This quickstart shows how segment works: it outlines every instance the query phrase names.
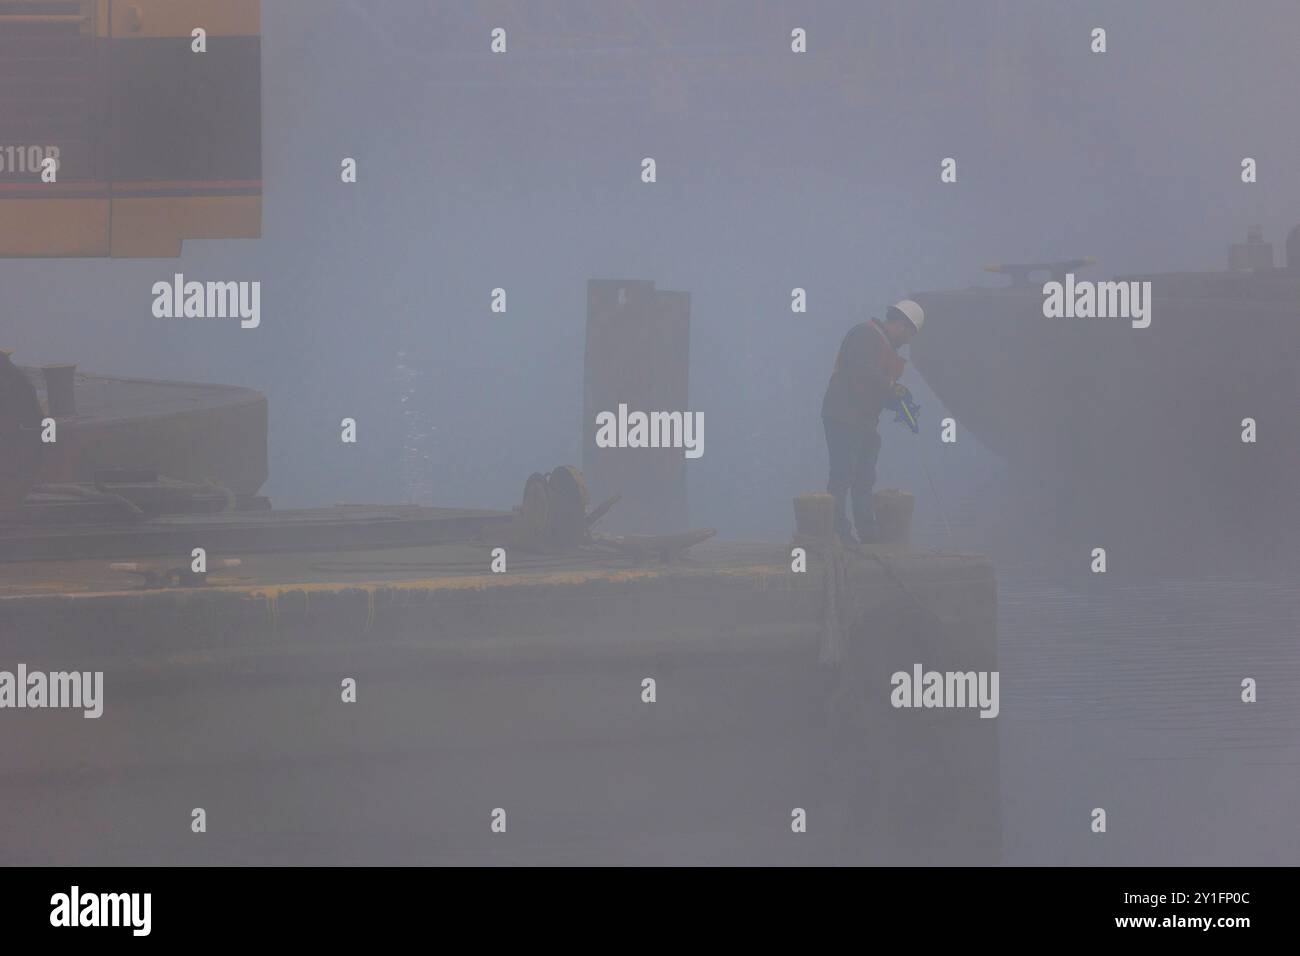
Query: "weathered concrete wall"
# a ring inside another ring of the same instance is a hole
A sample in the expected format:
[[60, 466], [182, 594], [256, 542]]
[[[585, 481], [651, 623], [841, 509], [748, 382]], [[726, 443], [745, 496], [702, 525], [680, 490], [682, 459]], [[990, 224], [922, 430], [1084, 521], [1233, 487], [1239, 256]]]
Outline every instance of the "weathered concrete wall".
[[[98, 721], [67, 711], [0, 710], [0, 860], [12, 863], [702, 863], [997, 862], [999, 852], [996, 723], [969, 711], [897, 711], [888, 707], [889, 672], [918, 662], [940, 669], [996, 669], [995, 587], [991, 566], [979, 557], [902, 556], [853, 564], [855, 616], [846, 662], [837, 669], [818, 664], [824, 580], [816, 562], [805, 575], [782, 566], [579, 572], [376, 584], [232, 588], [0, 600], [0, 668], [105, 670], [105, 709]], [[208, 811], [208, 833], [189, 832], [193, 807]], [[339, 701], [343, 677], [358, 681], [357, 703]], [[807, 810], [808, 833], [791, 833], [791, 810]], [[507, 833], [489, 831], [495, 807], [507, 810]], [[657, 703], [640, 701], [645, 676], [657, 680]]]

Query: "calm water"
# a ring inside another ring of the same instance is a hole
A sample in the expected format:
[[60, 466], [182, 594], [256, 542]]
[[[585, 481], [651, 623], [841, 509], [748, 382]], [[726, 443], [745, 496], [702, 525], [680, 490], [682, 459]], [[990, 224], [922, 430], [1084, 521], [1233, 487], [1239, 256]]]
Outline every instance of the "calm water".
[[[1004, 572], [1000, 580], [1001, 726], [1005, 863], [1014, 864], [1296, 864], [1300, 858], [1300, 630], [1300, 588], [1284, 583], [1176, 580], [1138, 585], [1098, 584], [1086, 593], [1032, 578], [1022, 571]], [[1089, 824], [1093, 807], [1107, 809], [1107, 834], [1091, 834]], [[1241, 681], [1249, 676], [1258, 682], [1258, 703], [1243, 703]]]

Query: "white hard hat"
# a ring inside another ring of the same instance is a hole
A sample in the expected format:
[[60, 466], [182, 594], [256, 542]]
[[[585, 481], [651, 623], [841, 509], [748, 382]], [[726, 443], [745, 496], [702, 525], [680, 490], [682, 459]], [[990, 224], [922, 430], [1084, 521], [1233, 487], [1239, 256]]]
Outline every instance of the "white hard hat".
[[887, 318], [897, 318], [906, 320], [919, 332], [925, 321], [924, 311], [918, 303], [909, 299], [904, 299], [887, 308]]

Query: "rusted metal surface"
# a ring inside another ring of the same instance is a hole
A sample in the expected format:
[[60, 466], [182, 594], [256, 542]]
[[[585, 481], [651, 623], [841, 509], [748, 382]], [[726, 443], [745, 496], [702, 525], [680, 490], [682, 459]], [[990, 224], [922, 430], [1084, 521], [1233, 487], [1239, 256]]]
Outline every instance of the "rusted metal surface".
[[656, 289], [652, 280], [589, 280], [585, 357], [582, 465], [590, 491], [598, 500], [615, 493], [623, 496], [618, 511], [609, 517], [613, 530], [638, 533], [677, 532], [688, 526], [684, 456], [681, 448], [603, 448], [596, 446], [596, 416], [603, 412], [617, 413], [621, 403], [636, 411], [687, 412], [690, 341], [690, 294]]
[[406, 547], [463, 540], [494, 533], [503, 538], [513, 518], [510, 512], [406, 506], [343, 506], [335, 508], [164, 516], [147, 521], [83, 526], [0, 526], [0, 562], [177, 554], [187, 554], [197, 546], [211, 553], [261, 553], [295, 551], [336, 551], [383, 547]]

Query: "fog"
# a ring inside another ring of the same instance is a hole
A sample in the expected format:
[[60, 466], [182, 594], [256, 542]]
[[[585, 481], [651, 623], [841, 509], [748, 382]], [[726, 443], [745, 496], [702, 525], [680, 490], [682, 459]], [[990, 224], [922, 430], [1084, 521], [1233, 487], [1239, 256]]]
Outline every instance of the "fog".
[[[270, 396], [271, 498], [279, 506], [408, 498], [397, 468], [404, 439], [398, 352], [421, 374], [412, 397], [431, 426], [428, 479], [436, 505], [516, 505], [528, 473], [579, 460], [586, 279], [641, 278], [691, 294], [691, 404], [710, 422], [706, 454], [687, 466], [691, 521], [734, 536], [787, 534], [790, 496], [825, 485], [819, 402], [839, 341], [850, 326], [908, 293], [991, 283], [987, 263], [1097, 257], [1097, 274], [1223, 267], [1227, 245], [1256, 223], [1276, 242], [1300, 219], [1292, 161], [1300, 150], [1294, 41], [1300, 14], [1293, 3], [1141, 3], [460, 3], [267, 0], [263, 13], [264, 222], [261, 240], [187, 242], [179, 260], [7, 261], [2, 269], [3, 340], [20, 362], [75, 361], [88, 371], [249, 385]], [[154, 319], [149, 287], [177, 270], [195, 279], [262, 280], [262, 327]], [[882, 421], [881, 483], [916, 490], [920, 531], [937, 527], [935, 502], [916, 466], [937, 449]], [[951, 510], [999, 463], [967, 441], [930, 468]], [[345, 415], [359, 420], [360, 444], [340, 460], [337, 426]], [[933, 423], [941, 408], [912, 369], [904, 375]], [[1259, 183], [1243, 186], [1237, 164], [1247, 154], [1260, 162]], [[509, 29], [509, 55], [488, 53], [491, 27]], [[939, 160], [958, 158], [959, 182], [939, 183]], [[341, 157], [359, 160], [358, 184], [339, 182]], [[789, 31], [808, 30], [809, 54], [790, 54]], [[790, 313], [790, 288], [808, 289], [808, 313]], [[508, 289], [508, 313], [489, 312], [490, 289]], [[1089, 52], [1089, 31], [1107, 28], [1108, 52]], [[643, 156], [657, 159], [658, 183], [639, 182]]]
[[[1252, 547], [1266, 532], [1294, 539], [1274, 505], [1297, 498], [1294, 358], [1224, 326], [1222, 360], [1194, 402], [1151, 400], [1219, 355], [1215, 321], [1170, 337], [1188, 312], [1158, 301], [1152, 332], [1043, 317], [1062, 338], [979, 356], [986, 375], [968, 393], [995, 407], [1100, 402], [1133, 368], [1167, 375], [1060, 440], [1043, 473], [992, 452], [909, 362], [902, 379], [922, 405], [919, 437], [882, 415], [878, 486], [915, 495], [912, 544], [852, 558], [826, 533], [817, 575], [784, 574], [794, 527], [791, 499], [827, 487], [827, 449], [819, 410], [841, 340], [896, 299], [1008, 282], [985, 266], [1094, 257], [1086, 278], [1220, 269], [1254, 225], [1277, 247], [1300, 221], [1300, 7], [1294, 0], [897, 0], [897, 2], [262, 0], [262, 238], [186, 241], [179, 259], [0, 259], [0, 344], [23, 366], [75, 361], [81, 371], [256, 388], [269, 398], [269, 479], [264, 488], [276, 509], [341, 503], [509, 509], [520, 503], [526, 478], [583, 459], [584, 350], [589, 279], [649, 280], [690, 295], [689, 411], [704, 415], [703, 455], [685, 461], [690, 526], [719, 531], [685, 568], [655, 568], [633, 588], [626, 551], [555, 555], [514, 548], [509, 571], [487, 578], [487, 547], [509, 517], [456, 542], [231, 549], [244, 562], [215, 588], [125, 586], [121, 564], [0, 564], [0, 632], [8, 666], [107, 672], [102, 737], [24, 714], [32, 733], [8, 735], [0, 816], [17, 820], [0, 857], [21, 862], [861, 862], [878, 846], [845, 854], [827, 793], [843, 801], [848, 819], [870, 787], [895, 786], [874, 826], [916, 823], [902, 863], [1294, 864], [1300, 592]], [[886, 679], [899, 666], [1001, 672], [998, 723], [896, 710]], [[1138, 541], [1158, 538], [1128, 513], [1105, 534], [1062, 515], [1092, 490], [1103, 513], [1132, 492], [1140, 519], [1167, 489], [1146, 479], [1191, 475], [1164, 519], [1165, 552], [1200, 553], [1211, 574], [1179, 579], [1172, 567], [1140, 563], [1117, 530]], [[155, 318], [153, 283], [186, 279], [261, 283], [261, 324]], [[841, 751], [834, 702], [869, 702], [868, 730]], [[1005, 517], [1023, 511], [1019, 540], [1065, 552], [1059, 567], [1005, 549]], [[838, 674], [822, 667], [829, 634], [851, 615], [855, 646]], [[213, 809], [221, 840], [192, 841], [187, 815], [199, 799]], [[511, 845], [488, 833], [488, 811], [508, 801], [522, 839]], [[1294, 299], [1273, 301], [1260, 325], [1293, 342]], [[812, 806], [811, 849], [789, 842], [790, 807]], [[1247, 563], [1222, 541], [1244, 513]], [[1107, 843], [1088, 829], [1099, 804], [1114, 815]], [[65, 822], [76, 819], [98, 842], [87, 858]], [[1259, 415], [1258, 445], [1237, 441], [1243, 415]], [[648, 672], [662, 680], [663, 704], [639, 696]], [[944, 340], [938, 309], [914, 347]], [[938, 441], [938, 422], [957, 418], [960, 440]], [[490, 31], [508, 30], [508, 53], [489, 51]], [[807, 30], [808, 53], [790, 52], [791, 29]], [[340, 421], [357, 421], [357, 444], [340, 443]], [[940, 161], [957, 160], [957, 182], [940, 182]], [[791, 311], [791, 289], [807, 290], [806, 313]], [[640, 181], [643, 157], [654, 157], [658, 181]], [[1105, 53], [1090, 51], [1092, 29], [1108, 31]], [[344, 157], [356, 158], [355, 184], [340, 181]], [[1243, 183], [1241, 163], [1258, 161], [1258, 182]]]

